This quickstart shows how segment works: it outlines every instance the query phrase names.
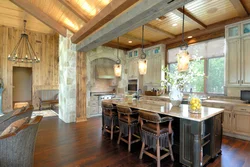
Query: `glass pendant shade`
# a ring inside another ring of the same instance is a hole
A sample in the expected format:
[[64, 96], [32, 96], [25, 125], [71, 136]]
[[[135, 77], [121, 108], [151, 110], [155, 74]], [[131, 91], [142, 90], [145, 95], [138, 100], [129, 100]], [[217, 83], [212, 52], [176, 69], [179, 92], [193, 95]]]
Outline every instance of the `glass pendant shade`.
[[122, 69], [122, 65], [120, 64], [114, 64], [114, 73], [116, 77], [120, 77], [121, 75]]
[[138, 60], [139, 74], [141, 75], [145, 75], [147, 72], [147, 60], [145, 59], [140, 59]]
[[178, 71], [182, 72], [183, 71], [187, 71], [189, 66], [190, 55], [189, 54], [187, 50], [180, 50], [180, 51], [177, 55]]

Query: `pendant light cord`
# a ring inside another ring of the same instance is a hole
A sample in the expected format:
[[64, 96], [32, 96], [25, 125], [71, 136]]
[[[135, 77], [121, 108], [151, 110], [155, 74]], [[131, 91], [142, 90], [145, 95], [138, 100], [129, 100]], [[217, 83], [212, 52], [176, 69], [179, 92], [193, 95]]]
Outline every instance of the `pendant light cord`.
[[26, 22], [28, 21], [24, 20], [24, 34], [26, 34]]
[[118, 46], [117, 53], [117, 59], [118, 59], [116, 63], [119, 64], [121, 63], [121, 61], [119, 57], [119, 36], [117, 39]]
[[184, 21], [185, 17], [184, 19], [185, 15], [185, 7], [183, 5], [183, 12], [182, 10], [183, 14], [183, 16], [182, 20], [183, 18], [182, 23], [182, 38], [183, 44], [185, 42], [184, 39]]
[[146, 54], [144, 52], [144, 25], [142, 25], [142, 43], [141, 41], [142, 47], [141, 45], [142, 49], [141, 59], [145, 59], [146, 58]]

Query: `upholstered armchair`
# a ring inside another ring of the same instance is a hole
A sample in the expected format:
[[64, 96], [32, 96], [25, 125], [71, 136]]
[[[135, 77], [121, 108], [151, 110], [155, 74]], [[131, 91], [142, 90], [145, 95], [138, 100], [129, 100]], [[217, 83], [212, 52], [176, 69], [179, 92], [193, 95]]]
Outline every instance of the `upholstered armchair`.
[[34, 151], [37, 133], [39, 125], [43, 117], [41, 116], [37, 116], [28, 123], [23, 124], [20, 128], [18, 128], [15, 132], [7, 134], [3, 136], [0, 136], [0, 166], [3, 167], [31, 167], [33, 166], [34, 158]]
[[[23, 107], [22, 109], [18, 109], [10, 112], [9, 113], [4, 115], [0, 117], [0, 132], [1, 132], [13, 122], [22, 118], [24, 118], [28, 117], [30, 120], [33, 111], [33, 107], [26, 107], [28, 108]], [[20, 112], [16, 112], [19, 110], [21, 110]]]

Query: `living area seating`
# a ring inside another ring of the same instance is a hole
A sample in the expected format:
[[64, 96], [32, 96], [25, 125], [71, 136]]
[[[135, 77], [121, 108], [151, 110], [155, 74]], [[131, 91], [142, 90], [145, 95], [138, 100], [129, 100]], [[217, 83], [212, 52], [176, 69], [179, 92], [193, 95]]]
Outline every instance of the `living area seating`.
[[[117, 130], [118, 123], [118, 119], [117, 110], [115, 106], [111, 103], [106, 102], [102, 102], [103, 125], [103, 135], [106, 132], [110, 133], [111, 135], [110, 139], [112, 140], [113, 138], [113, 134], [119, 132], [118, 128]], [[115, 128], [115, 132], [114, 130]]]
[[[156, 159], [157, 163], [157, 167], [160, 167], [160, 162], [161, 160], [169, 155], [171, 156], [171, 160], [174, 161], [174, 158], [172, 150], [173, 134], [172, 128], [171, 124], [173, 120], [173, 118], [167, 116], [163, 117], [156, 113], [152, 113], [145, 111], [141, 111], [140, 109], [139, 113], [140, 117], [141, 129], [142, 146], [139, 158], [142, 159], [144, 153], [153, 158]], [[149, 152], [148, 150], [150, 149], [152, 148], [157, 151], [156, 152], [156, 156]], [[161, 150], [168, 152], [161, 156], [160, 153], [160, 149]], [[171, 134], [171, 138], [169, 137]], [[145, 145], [147, 145], [146, 149]]]
[[[131, 149], [131, 144], [135, 143], [140, 141], [140, 137], [133, 134], [138, 130], [138, 114], [137, 110], [132, 110], [132, 109], [128, 107], [122, 106], [117, 105], [118, 117], [119, 121], [119, 125], [120, 131], [118, 140], [117, 144], [119, 144], [121, 140], [128, 144], [128, 150], [130, 153]], [[136, 137], [136, 139], [132, 140], [132, 135]], [[128, 139], [124, 138], [128, 136]], [[122, 136], [123, 134], [123, 138]]]
[[30, 120], [33, 111], [33, 107], [31, 106], [27, 106], [25, 107], [20, 108], [22, 109], [17, 109], [12, 111], [7, 114], [4, 115], [0, 117], [0, 132], [1, 132], [13, 122], [22, 118], [28, 117]]
[[8, 133], [0, 136], [0, 166], [3, 167], [31, 167], [33, 166], [34, 158], [34, 151], [37, 133], [39, 125], [43, 117], [41, 116], [37, 116], [29, 122], [27, 123], [22, 123], [22, 125], [13, 132]]
[[59, 100], [58, 102], [58, 98], [59, 90], [39, 90], [39, 110], [42, 110], [44, 105], [47, 105], [48, 108], [48, 104], [50, 109], [51, 109], [54, 107], [52, 106], [58, 104]]

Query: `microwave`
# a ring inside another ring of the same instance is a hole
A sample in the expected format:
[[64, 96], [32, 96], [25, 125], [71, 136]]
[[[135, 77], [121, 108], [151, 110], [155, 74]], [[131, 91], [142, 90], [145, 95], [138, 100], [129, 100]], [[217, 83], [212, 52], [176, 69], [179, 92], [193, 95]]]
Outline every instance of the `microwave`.
[[240, 100], [247, 102], [245, 103], [250, 103], [250, 90], [241, 90], [240, 96]]
[[137, 92], [138, 88], [138, 80], [136, 79], [131, 79], [133, 80], [128, 80], [128, 92]]

